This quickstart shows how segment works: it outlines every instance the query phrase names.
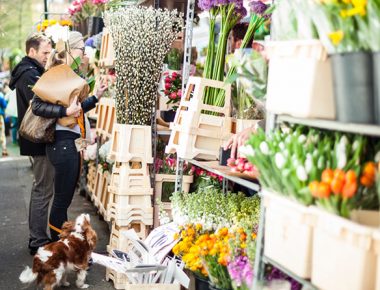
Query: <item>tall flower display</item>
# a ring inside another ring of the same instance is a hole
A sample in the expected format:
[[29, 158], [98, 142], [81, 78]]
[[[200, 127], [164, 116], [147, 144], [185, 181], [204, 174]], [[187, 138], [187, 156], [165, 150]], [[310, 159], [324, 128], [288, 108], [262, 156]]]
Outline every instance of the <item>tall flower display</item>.
[[105, 24], [108, 27], [113, 38], [116, 57], [116, 61], [115, 65], [117, 77], [116, 90], [116, 115], [118, 123], [137, 125], [150, 125], [156, 102], [158, 84], [160, 77], [164, 59], [170, 49], [171, 45], [183, 27], [183, 22], [182, 15], [175, 10], [171, 11], [144, 7], [122, 7], [105, 13]]

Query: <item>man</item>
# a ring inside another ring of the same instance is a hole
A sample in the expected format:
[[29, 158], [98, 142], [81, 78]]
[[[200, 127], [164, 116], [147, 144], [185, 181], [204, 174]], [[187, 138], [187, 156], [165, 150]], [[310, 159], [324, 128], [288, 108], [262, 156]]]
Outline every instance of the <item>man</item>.
[[[54, 185], [54, 168], [48, 160], [45, 151], [45, 144], [38, 144], [29, 141], [19, 136], [20, 155], [31, 156], [32, 159], [34, 179], [32, 187], [29, 208], [29, 228], [30, 232], [29, 247], [31, 255], [35, 254], [38, 248], [50, 242], [47, 232], [48, 210], [50, 199], [52, 198]], [[26, 41], [26, 55], [21, 61], [13, 70], [11, 75], [10, 88], [16, 90], [17, 99], [18, 123], [20, 125], [24, 117], [26, 111], [34, 95], [31, 89], [43, 73], [52, 48], [50, 40], [42, 34], [38, 33], [30, 36]]]

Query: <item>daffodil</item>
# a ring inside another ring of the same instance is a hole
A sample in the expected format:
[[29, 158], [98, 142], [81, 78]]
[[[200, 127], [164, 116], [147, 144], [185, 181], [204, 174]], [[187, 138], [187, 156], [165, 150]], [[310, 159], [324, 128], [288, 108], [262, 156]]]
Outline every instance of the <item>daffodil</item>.
[[338, 31], [333, 32], [329, 34], [329, 37], [334, 45], [337, 46], [340, 44], [344, 37], [344, 32], [342, 30], [338, 30]]

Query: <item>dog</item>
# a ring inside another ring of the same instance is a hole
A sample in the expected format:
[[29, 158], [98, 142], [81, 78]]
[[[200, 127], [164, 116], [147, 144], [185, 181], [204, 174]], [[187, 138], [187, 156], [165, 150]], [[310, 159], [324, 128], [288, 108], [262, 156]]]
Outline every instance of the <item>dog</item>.
[[37, 286], [42, 282], [44, 285], [44, 290], [53, 290], [55, 286], [69, 286], [66, 277], [68, 271], [77, 271], [76, 287], [81, 288], [88, 288], [89, 284], [85, 284], [89, 260], [92, 252], [95, 248], [97, 240], [96, 232], [92, 228], [90, 224], [90, 216], [87, 214], [82, 214], [76, 218], [75, 223], [71, 221], [65, 222], [62, 227], [59, 241], [51, 243], [39, 248], [33, 260], [33, 268], [26, 267], [24, 271], [20, 274], [19, 278], [22, 283], [31, 283], [37, 280]]

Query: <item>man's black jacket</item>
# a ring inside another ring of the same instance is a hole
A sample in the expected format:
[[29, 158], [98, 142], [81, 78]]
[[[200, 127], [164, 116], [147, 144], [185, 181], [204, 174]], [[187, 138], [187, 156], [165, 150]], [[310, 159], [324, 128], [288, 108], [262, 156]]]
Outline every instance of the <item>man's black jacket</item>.
[[[43, 73], [44, 69], [35, 59], [25, 56], [21, 61], [13, 70], [11, 76], [10, 85], [9, 85], [12, 90], [16, 89], [17, 100], [18, 120], [19, 127], [24, 117], [26, 111], [32, 99], [34, 94], [31, 89]], [[20, 154], [23, 155], [32, 156], [45, 155], [45, 144], [39, 144], [31, 142], [19, 136]]]

